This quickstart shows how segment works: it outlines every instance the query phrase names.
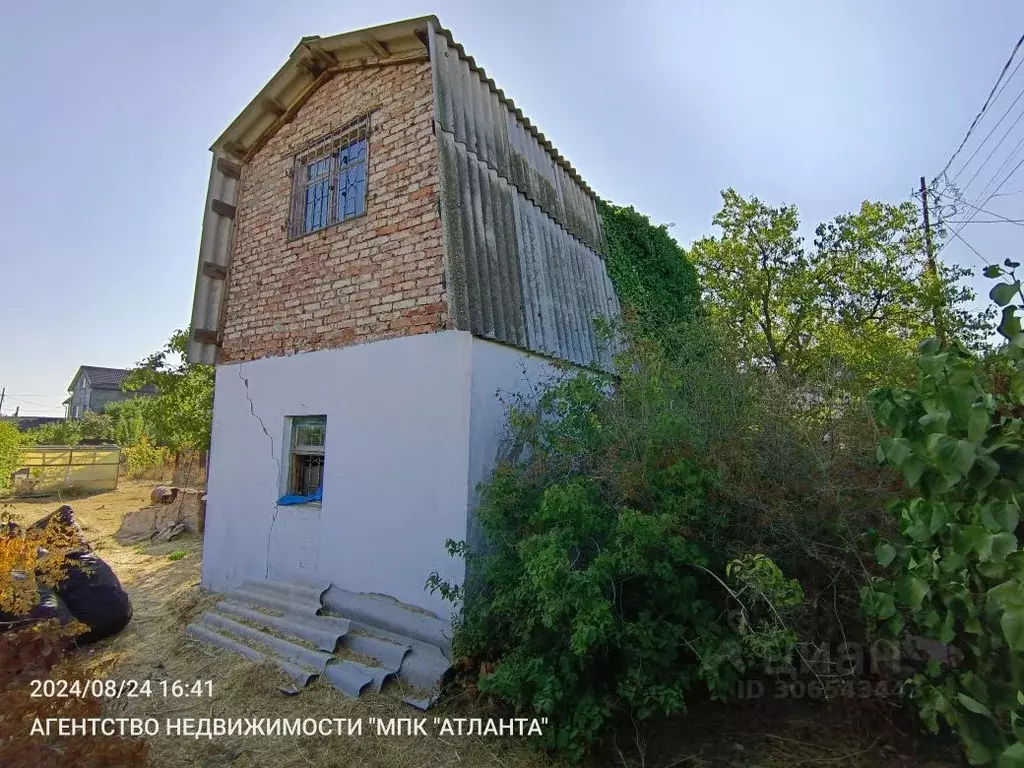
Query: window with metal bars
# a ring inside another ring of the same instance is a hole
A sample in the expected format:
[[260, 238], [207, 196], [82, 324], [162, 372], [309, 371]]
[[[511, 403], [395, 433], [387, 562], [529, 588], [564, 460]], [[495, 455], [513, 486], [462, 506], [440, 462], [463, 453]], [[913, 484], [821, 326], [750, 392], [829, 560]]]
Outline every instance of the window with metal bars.
[[291, 437], [288, 493], [299, 496], [310, 496], [323, 488], [325, 458], [326, 416], [305, 416], [291, 418]]
[[293, 184], [289, 232], [289, 238], [300, 237], [365, 213], [367, 178], [369, 121], [368, 115], [353, 122], [319, 141], [296, 156], [292, 172]]

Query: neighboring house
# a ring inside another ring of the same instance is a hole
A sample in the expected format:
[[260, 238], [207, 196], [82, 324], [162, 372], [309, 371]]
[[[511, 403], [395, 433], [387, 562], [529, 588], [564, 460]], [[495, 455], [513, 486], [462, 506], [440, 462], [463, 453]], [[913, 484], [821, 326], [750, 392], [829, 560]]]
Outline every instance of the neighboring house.
[[[304, 37], [281, 68], [212, 146], [213, 159], [201, 240], [188, 359], [217, 366], [203, 567], [203, 585], [220, 591], [250, 580], [308, 577], [354, 592], [380, 593], [447, 618], [452, 607], [423, 586], [432, 572], [459, 584], [466, 566], [445, 553], [445, 539], [477, 539], [473, 517], [478, 485], [493, 469], [504, 433], [506, 405], [496, 395], [529, 394], [563, 362], [607, 367], [611, 357], [593, 329], [594, 318], [614, 319], [620, 309], [605, 267], [603, 235], [594, 194], [570, 165], [432, 16], [324, 38]], [[306, 497], [309, 503], [285, 506], [279, 498]]]
[[87, 410], [102, 413], [107, 403], [124, 401], [138, 395], [151, 395], [155, 390], [151, 387], [145, 387], [136, 392], [125, 392], [120, 388], [128, 374], [129, 370], [91, 366], [80, 366], [68, 388], [71, 396], [63, 402], [66, 407], [66, 417], [74, 419], [82, 417]]

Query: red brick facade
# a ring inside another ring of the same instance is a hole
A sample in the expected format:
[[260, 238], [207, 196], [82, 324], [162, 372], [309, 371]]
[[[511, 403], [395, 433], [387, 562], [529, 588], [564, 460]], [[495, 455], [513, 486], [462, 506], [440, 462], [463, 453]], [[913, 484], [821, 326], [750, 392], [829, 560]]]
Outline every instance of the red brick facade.
[[[441, 330], [449, 325], [443, 279], [441, 227], [438, 205], [438, 158], [432, 126], [431, 70], [427, 61], [339, 73], [310, 98], [290, 123], [281, 128], [243, 169], [238, 200], [220, 362], [228, 363]], [[365, 214], [290, 241], [287, 232], [292, 189], [291, 171], [294, 153], [369, 111], [371, 115]]]

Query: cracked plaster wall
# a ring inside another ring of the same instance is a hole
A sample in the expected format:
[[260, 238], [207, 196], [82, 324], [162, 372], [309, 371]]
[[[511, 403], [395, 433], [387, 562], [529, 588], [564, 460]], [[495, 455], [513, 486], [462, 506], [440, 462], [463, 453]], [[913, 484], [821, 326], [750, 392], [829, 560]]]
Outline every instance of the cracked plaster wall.
[[[422, 588], [433, 569], [457, 583], [463, 579], [464, 565], [444, 552], [445, 538], [466, 538], [469, 460], [470, 362], [473, 339], [467, 332], [449, 331], [217, 367], [203, 570], [203, 586], [220, 591], [239, 584], [242, 580], [316, 575], [348, 590], [380, 592], [447, 617], [451, 606]], [[290, 415], [327, 415], [323, 505], [277, 506], [287, 469], [287, 419]]]
[[[443, 549], [446, 538], [481, 543], [471, 515], [478, 498], [477, 483], [490, 475], [506, 433], [506, 408], [517, 396], [534, 397], [545, 382], [560, 374], [549, 360], [459, 331], [445, 331], [343, 348], [218, 366], [217, 371], [203, 573], [204, 586], [221, 591], [245, 580], [298, 576], [327, 580], [346, 590], [381, 593], [448, 617], [452, 606], [423, 588], [433, 570], [459, 584], [465, 577], [464, 562], [450, 558]], [[327, 415], [323, 505], [277, 506], [287, 471], [287, 418], [292, 415]]]

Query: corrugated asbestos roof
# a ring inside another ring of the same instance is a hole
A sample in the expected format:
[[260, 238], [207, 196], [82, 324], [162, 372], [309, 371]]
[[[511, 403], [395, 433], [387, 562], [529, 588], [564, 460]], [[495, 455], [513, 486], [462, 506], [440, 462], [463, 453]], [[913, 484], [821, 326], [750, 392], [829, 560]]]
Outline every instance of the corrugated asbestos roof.
[[546, 140], [451, 37], [447, 30], [430, 30], [436, 130], [440, 160], [441, 208], [449, 292], [450, 312], [456, 327], [496, 341], [587, 366], [610, 367], [613, 346], [598, 337], [594, 318], [616, 318], [620, 307], [602, 258], [603, 234], [594, 194]]
[[598, 339], [593, 326], [595, 317], [616, 318], [620, 308], [602, 259], [603, 235], [594, 193], [576, 171], [433, 15], [326, 37], [304, 37], [281, 68], [212, 145], [214, 154], [203, 224], [188, 356], [190, 362], [214, 363], [222, 329], [241, 162], [248, 160], [336, 73], [346, 69], [432, 59], [435, 123], [440, 161], [441, 203], [451, 315], [456, 328], [499, 342], [584, 365], [608, 366], [612, 350]]
[[[185, 630], [187, 636], [199, 642], [228, 650], [253, 660], [273, 662], [293, 680], [293, 691], [300, 690], [321, 675], [347, 696], [356, 697], [365, 690], [379, 692], [391, 677], [401, 681], [404, 702], [426, 710], [436, 699], [450, 663], [441, 646], [450, 652], [443, 634], [443, 623], [435, 617], [427, 617], [396, 602], [334, 588], [328, 583], [315, 583], [300, 579], [246, 582]], [[321, 614], [325, 607], [343, 614], [335, 616]]]
[[252, 154], [268, 140], [318, 88], [326, 82], [333, 70], [426, 57], [428, 53], [427, 29], [433, 28], [456, 52], [522, 123], [523, 130], [534, 138], [550, 157], [592, 197], [597, 197], [571, 165], [496, 84], [442, 25], [436, 16], [429, 15], [325, 37], [309, 36], [302, 38], [285, 63], [210, 147], [213, 152], [223, 151], [244, 158]]

